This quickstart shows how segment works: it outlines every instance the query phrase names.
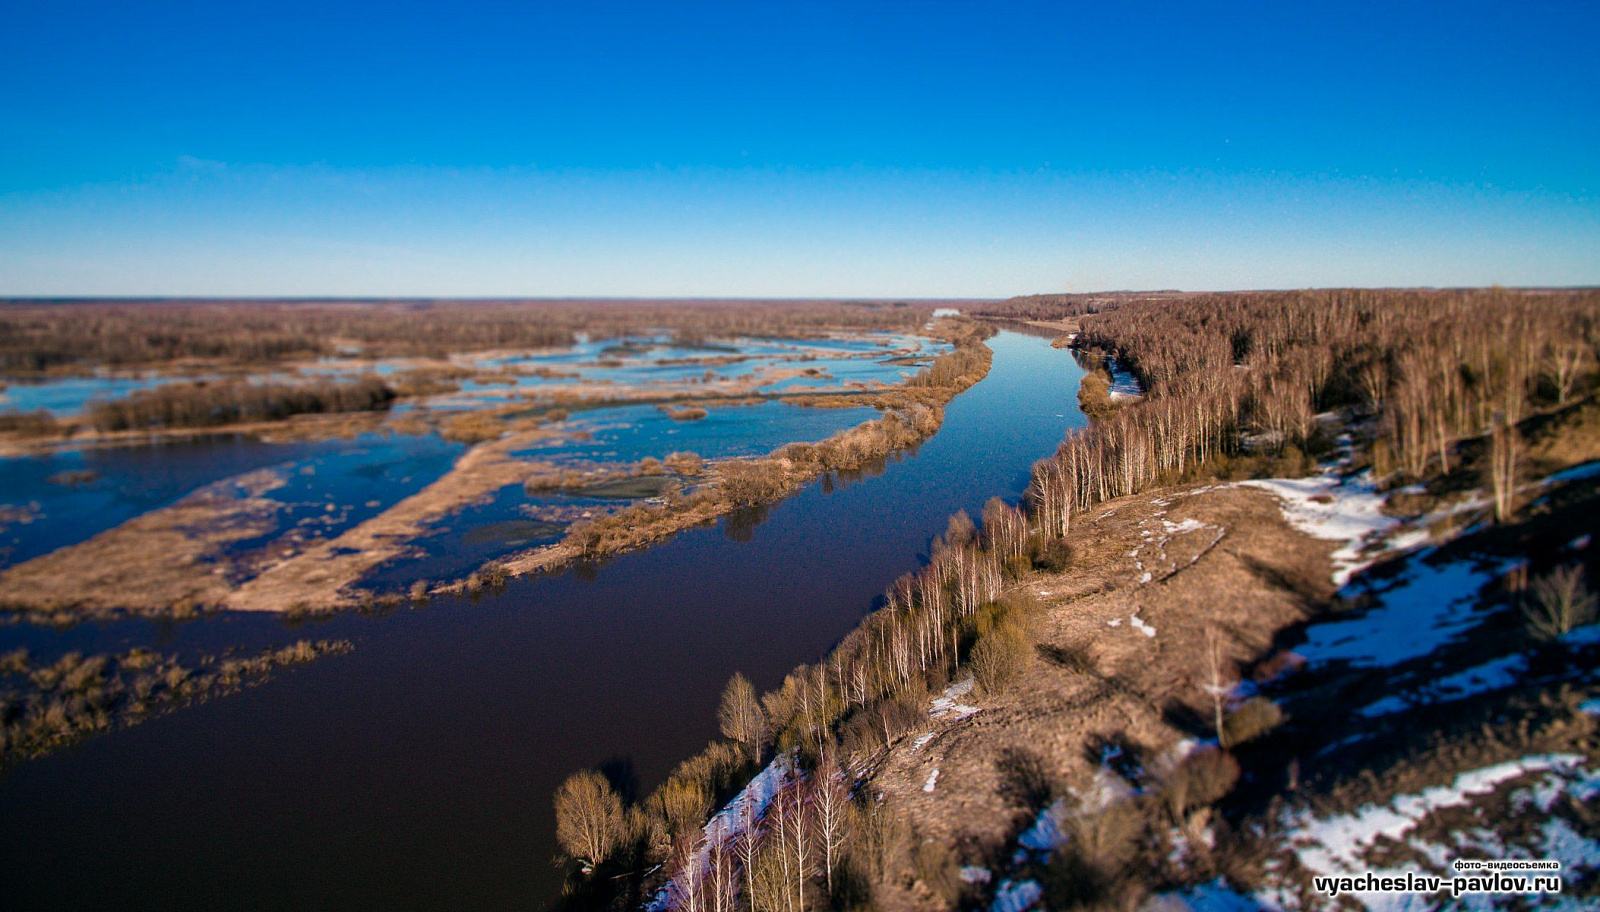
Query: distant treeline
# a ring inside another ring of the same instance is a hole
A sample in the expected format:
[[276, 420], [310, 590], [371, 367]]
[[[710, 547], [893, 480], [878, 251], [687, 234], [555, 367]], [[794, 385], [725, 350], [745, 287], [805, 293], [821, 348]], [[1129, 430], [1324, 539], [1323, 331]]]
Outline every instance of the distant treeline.
[[903, 331], [921, 326], [931, 316], [932, 306], [900, 302], [578, 301], [237, 302], [0, 302], [0, 375], [147, 365], [191, 359], [245, 364], [354, 353], [366, 356], [442, 356], [457, 352], [569, 345], [580, 331], [598, 337], [665, 330], [687, 345], [712, 338], [746, 335], [810, 335], [829, 329]]
[[1600, 335], [1600, 291], [1474, 290], [1337, 290], [1216, 294], [1134, 302], [1082, 319], [1078, 345], [1114, 356], [1138, 377], [1147, 395], [1066, 439], [1054, 456], [1037, 466], [1030, 499], [1046, 527], [1064, 535], [1072, 513], [1099, 502], [1222, 469], [1219, 461], [1262, 454], [1295, 454], [1326, 444], [1317, 415], [1340, 408], [1364, 419], [1361, 452], [1380, 477], [1423, 478], [1459, 466], [1458, 444], [1473, 438], [1492, 438], [1504, 461], [1493, 483], [1498, 497], [1515, 476], [1516, 426], [1536, 410], [1562, 407], [1594, 390]]
[[1131, 302], [1167, 300], [1195, 296], [1187, 293], [1172, 291], [1149, 292], [1105, 292], [1086, 294], [1045, 294], [1022, 296], [976, 306], [971, 312], [975, 316], [1019, 320], [1055, 320], [1101, 313], [1112, 310]]
[[368, 377], [346, 382], [325, 382], [302, 384], [256, 384], [241, 380], [171, 384], [136, 392], [122, 399], [95, 403], [87, 411], [88, 422], [100, 431], [188, 427], [206, 427], [248, 422], [280, 420], [301, 414], [358, 412], [385, 409], [396, 397], [396, 393], [379, 378]]

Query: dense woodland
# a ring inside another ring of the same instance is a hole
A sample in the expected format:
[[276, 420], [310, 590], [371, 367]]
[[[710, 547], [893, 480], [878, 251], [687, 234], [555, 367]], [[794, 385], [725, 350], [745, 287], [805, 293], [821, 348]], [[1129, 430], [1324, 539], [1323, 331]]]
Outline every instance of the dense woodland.
[[99, 367], [167, 366], [186, 359], [246, 364], [355, 353], [365, 356], [423, 355], [442, 356], [457, 352], [570, 345], [578, 332], [600, 337], [665, 330], [687, 345], [714, 337], [806, 335], [829, 329], [910, 330], [925, 324], [933, 306], [900, 302], [600, 301], [455, 301], [337, 302], [227, 301], [71, 302], [0, 301], [0, 375], [18, 376], [42, 372], [87, 372]]
[[1509, 491], [1517, 470], [1517, 427], [1535, 411], [1561, 407], [1591, 389], [1600, 335], [1600, 291], [1524, 292], [1494, 289], [1453, 291], [1318, 291], [1209, 295], [1201, 299], [1135, 302], [1082, 319], [1077, 346], [1113, 356], [1137, 376], [1146, 392], [1142, 400], [1072, 436], [1036, 470], [1031, 501], [1047, 527], [1065, 532], [1072, 513], [1100, 501], [1210, 473], [1229, 475], [1227, 461], [1325, 451], [1335, 444], [1319, 415], [1341, 408], [1357, 418], [1363, 453], [1381, 478], [1414, 479], [1452, 470], [1461, 441], [1489, 437], [1505, 459], [1490, 483], [1499, 495]]
[[[1081, 317], [1080, 347], [1128, 366], [1144, 385], [1142, 398], [1101, 415], [1038, 464], [1024, 505], [990, 501], [979, 525], [960, 513], [932, 546], [930, 563], [896, 582], [880, 606], [819, 663], [795, 668], [778, 688], [759, 697], [742, 677], [729, 682], [719, 716], [727, 741], [713, 743], [640, 803], [627, 807], [598, 773], [577, 773], [556, 797], [563, 847], [578, 862], [569, 896], [576, 905], [640, 901], [641, 893], [618, 895], [612, 876], [661, 868], [679, 910], [774, 912], [869, 906], [874, 884], [907, 875], [936, 886], [952, 877], [947, 849], [916, 841], [891, 809], [850, 788], [887, 746], [922, 724], [930, 696], [967, 671], [981, 694], [1004, 691], [1033, 657], [1037, 606], [1005, 589], [1036, 569], [1062, 571], [1074, 557], [1064, 541], [1074, 515], [1092, 504], [1163, 485], [1214, 477], [1304, 473], [1314, 465], [1306, 453], [1334, 456], [1341, 447], [1352, 467], [1366, 463], [1389, 485], [1459, 469], [1461, 446], [1478, 437], [1491, 451], [1485, 479], [1504, 518], [1519, 469], [1518, 423], [1593, 395], [1600, 333], [1600, 292], [1495, 291], [1326, 291], [1193, 296], [1039, 297], [995, 307], [996, 316], [1042, 320]], [[785, 777], [764, 818], [743, 820], [732, 839], [707, 839], [701, 826], [763, 761], [784, 756], [803, 774]], [[1151, 801], [1203, 807], [1230, 789], [1239, 769], [1227, 753], [1205, 752], [1167, 777], [1171, 791]], [[1218, 703], [1215, 736], [1225, 746], [1273, 723], [1254, 700], [1226, 718]], [[1018, 770], [1019, 789], [1036, 778]]]

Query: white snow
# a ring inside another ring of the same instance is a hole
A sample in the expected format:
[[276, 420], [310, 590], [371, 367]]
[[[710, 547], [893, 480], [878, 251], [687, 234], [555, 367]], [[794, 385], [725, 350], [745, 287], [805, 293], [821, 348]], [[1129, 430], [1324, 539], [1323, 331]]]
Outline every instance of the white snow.
[[1129, 619], [1132, 626], [1149, 638], [1154, 638], [1157, 634], [1156, 629], [1146, 623], [1136, 615], [1132, 615]]
[[1066, 841], [1061, 828], [1061, 823], [1066, 812], [1064, 801], [1057, 800], [1039, 812], [1033, 824], [1019, 836], [1018, 841], [1021, 846], [1032, 851], [1041, 852], [1051, 852]]
[[1386, 697], [1357, 711], [1358, 715], [1370, 718], [1403, 710], [1413, 705], [1437, 702], [1445, 702], [1511, 686], [1526, 672], [1528, 666], [1525, 657], [1514, 655], [1492, 660], [1457, 673], [1427, 682], [1422, 688], [1405, 694]]
[[990, 882], [992, 874], [988, 868], [980, 866], [962, 866], [959, 871], [959, 878], [963, 883], [972, 884], [986, 884]]
[[1410, 562], [1403, 573], [1374, 590], [1382, 604], [1355, 617], [1314, 624], [1306, 629], [1308, 641], [1294, 650], [1310, 662], [1347, 661], [1362, 668], [1389, 665], [1428, 655], [1473, 625], [1476, 614], [1477, 593], [1495, 574], [1460, 561], [1434, 566], [1419, 558]]
[[[785, 753], [777, 756], [707, 823], [704, 829], [706, 839], [688, 863], [703, 869], [707, 863], [708, 848], [715, 842], [725, 844], [744, 832], [747, 821], [759, 821], [778, 790], [792, 773], [792, 754]], [[682, 889], [676, 877], [667, 883], [645, 907], [650, 912], [663, 912], [674, 907], [674, 899]]]
[[1157, 894], [1142, 908], [1147, 912], [1258, 912], [1264, 907], [1253, 898], [1239, 894], [1230, 888], [1220, 879], [1187, 891]]
[[991, 907], [991, 912], [1023, 912], [1036, 904], [1042, 896], [1042, 889], [1037, 882], [1030, 880], [1016, 881], [1006, 880], [1001, 883]]
[[1353, 813], [1322, 819], [1291, 813], [1283, 818], [1283, 830], [1290, 834], [1301, 864], [1310, 871], [1321, 874], [1359, 873], [1370, 866], [1362, 857], [1382, 837], [1401, 842], [1428, 814], [1440, 809], [1462, 804], [1472, 797], [1489, 793], [1501, 784], [1530, 772], [1545, 770], [1569, 772], [1581, 767], [1583, 757], [1573, 754], [1550, 754], [1530, 756], [1461, 774], [1450, 785], [1431, 788], [1413, 795], [1396, 796], [1387, 806], [1367, 805]]
[[1206, 528], [1206, 524], [1192, 518], [1176, 523], [1167, 520], [1163, 520], [1163, 525], [1166, 532], [1173, 535], [1182, 534], [1199, 530]]
[[935, 736], [935, 733], [929, 732], [918, 737], [913, 741], [912, 746], [913, 751], [921, 749], [924, 746]]
[[930, 715], [936, 718], [948, 717], [957, 720], [966, 718], [980, 711], [980, 708], [960, 703], [961, 698], [971, 693], [975, 684], [975, 678], [968, 676], [960, 681], [952, 684], [941, 695], [931, 701]]
[[930, 773], [925, 783], [921, 789], [925, 792], [930, 793], [934, 791], [940, 772], [939, 768], [934, 768]]
[[1285, 518], [1299, 531], [1317, 538], [1345, 543], [1331, 555], [1335, 566], [1334, 582], [1342, 588], [1353, 574], [1371, 563], [1376, 555], [1370, 552], [1399, 521], [1380, 512], [1385, 498], [1376, 491], [1369, 472], [1345, 479], [1330, 470], [1314, 477], [1295, 479], [1262, 479], [1242, 481], [1236, 484], [1269, 491], [1279, 498]]
[[1567, 469], [1553, 474], [1546, 479], [1545, 483], [1560, 483], [1591, 479], [1600, 476], [1600, 460], [1596, 460]]

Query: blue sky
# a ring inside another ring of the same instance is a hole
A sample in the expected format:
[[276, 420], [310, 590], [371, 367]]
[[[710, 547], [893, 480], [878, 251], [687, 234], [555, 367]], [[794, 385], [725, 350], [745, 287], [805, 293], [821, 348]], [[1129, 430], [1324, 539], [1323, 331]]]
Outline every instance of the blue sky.
[[1600, 3], [935, 4], [329, 3], [12, 3], [0, 32], [0, 294], [970, 296], [1136, 287], [1231, 288], [1317, 285], [1600, 284]]

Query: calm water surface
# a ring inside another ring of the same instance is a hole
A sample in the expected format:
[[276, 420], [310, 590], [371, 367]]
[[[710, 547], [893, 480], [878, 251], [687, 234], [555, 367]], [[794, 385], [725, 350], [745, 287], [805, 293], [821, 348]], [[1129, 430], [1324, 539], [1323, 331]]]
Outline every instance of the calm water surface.
[[915, 454], [857, 482], [813, 485], [768, 512], [681, 534], [665, 544], [580, 572], [519, 581], [497, 596], [291, 627], [273, 618], [231, 617], [159, 628], [133, 621], [35, 635], [105, 642], [157, 635], [173, 648], [202, 649], [209, 643], [280, 643], [304, 636], [350, 637], [358, 649], [280, 675], [265, 686], [189, 709], [13, 769], [0, 784], [0, 906], [9, 909], [528, 909], [548, 904], [559, 888], [550, 800], [556, 785], [574, 769], [608, 762], [631, 769], [642, 793], [715, 735], [714, 709], [722, 683], [737, 669], [770, 688], [796, 663], [815, 660], [855, 624], [894, 578], [917, 564], [954, 509], [976, 513], [990, 495], [1018, 496], [1032, 462], [1052, 451], [1065, 429], [1083, 423], [1074, 401], [1080, 370], [1044, 339], [1007, 332], [990, 341], [997, 355], [990, 376], [949, 405], [944, 428]]

